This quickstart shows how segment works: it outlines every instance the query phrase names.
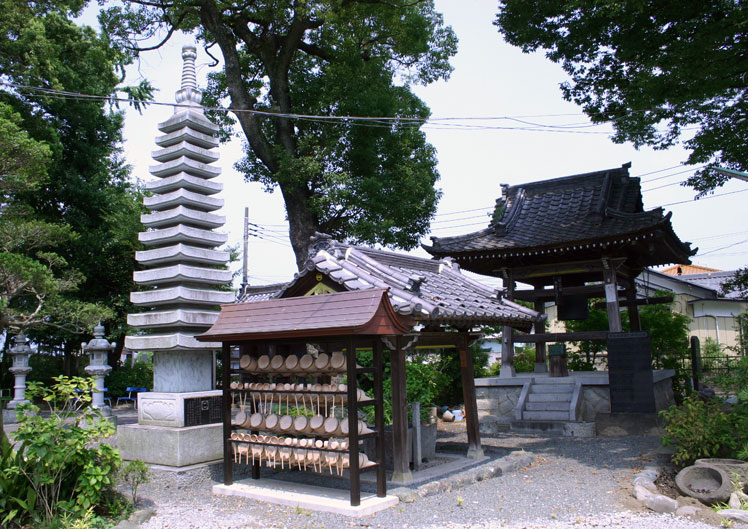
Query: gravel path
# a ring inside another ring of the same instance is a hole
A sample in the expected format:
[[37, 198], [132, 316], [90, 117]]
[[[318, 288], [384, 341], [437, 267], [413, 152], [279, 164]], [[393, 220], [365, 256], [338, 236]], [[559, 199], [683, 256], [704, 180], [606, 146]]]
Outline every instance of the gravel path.
[[[523, 469], [465, 487], [459, 490], [418, 499], [361, 519], [272, 505], [238, 498], [214, 497], [210, 491], [210, 480], [167, 486], [158, 482], [143, 487], [141, 496], [158, 512], [142, 529], [334, 528], [363, 527], [390, 528], [462, 528], [489, 529], [501, 527], [518, 528], [599, 528], [608, 527], [702, 529], [713, 526], [684, 518], [646, 513], [631, 496], [631, 476], [655, 458], [660, 445], [657, 437], [601, 437], [589, 439], [507, 435], [483, 438], [487, 452], [502, 455], [511, 450], [522, 449], [534, 456], [534, 462]], [[451, 442], [464, 441], [463, 433], [440, 433], [440, 446], [449, 447]]]

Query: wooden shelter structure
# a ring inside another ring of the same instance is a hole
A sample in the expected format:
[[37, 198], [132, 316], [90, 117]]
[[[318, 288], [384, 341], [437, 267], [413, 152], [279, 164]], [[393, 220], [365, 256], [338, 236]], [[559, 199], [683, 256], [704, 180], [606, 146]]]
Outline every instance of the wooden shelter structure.
[[[242, 355], [255, 361], [262, 355], [279, 356], [285, 361], [273, 373], [289, 380], [316, 375], [345, 374], [347, 383], [345, 394], [329, 389], [316, 392], [317, 398], [324, 394], [325, 404], [330, 396], [346, 402], [348, 417], [357, 420], [360, 403], [357, 381], [361, 373], [371, 372], [374, 376], [374, 400], [367, 403], [375, 406], [375, 430], [368, 435], [375, 435], [377, 457], [371, 466], [377, 471], [377, 496], [386, 497], [381, 373], [382, 337], [396, 338], [410, 331], [413, 323], [411, 318], [396, 313], [389, 302], [386, 289], [372, 289], [363, 291], [348, 292], [310, 297], [296, 297], [224, 306], [215, 324], [205, 333], [196, 338], [200, 341], [222, 341], [223, 432], [224, 446], [224, 485], [233, 484], [233, 454], [238, 453], [235, 445], [260, 444], [267, 450], [268, 443], [242, 439], [232, 437], [232, 396], [247, 394], [244, 388], [231, 388], [231, 375], [264, 374], [264, 370], [231, 370], [231, 346], [240, 346]], [[310, 342], [331, 354], [333, 350], [346, 351], [346, 361], [335, 370], [326, 365], [319, 368], [319, 372], [298, 369], [296, 362], [286, 363], [286, 359], [305, 353]], [[351, 505], [358, 506], [360, 501], [359, 429], [349, 426], [346, 456], [349, 463]], [[357, 348], [371, 347], [373, 354], [373, 367], [361, 367], [357, 359]], [[297, 389], [285, 390], [275, 388], [262, 396], [271, 395], [271, 402], [277, 397], [280, 403], [285, 395], [287, 404], [291, 393], [297, 401]], [[260, 478], [260, 460], [252, 456], [252, 478]], [[339, 449], [323, 448], [322, 452], [338, 456]], [[296, 431], [289, 425], [288, 433], [304, 435], [304, 431]], [[286, 445], [276, 442], [275, 448], [284, 450]]]
[[[675, 263], [687, 263], [697, 250], [680, 241], [670, 223], [671, 213], [665, 214], [661, 207], [644, 212], [639, 178], [629, 176], [630, 163], [617, 168], [512, 186], [502, 186], [502, 197], [497, 200], [493, 218], [487, 228], [460, 236], [432, 238], [432, 245], [423, 247], [436, 258], [451, 258], [466, 270], [503, 279], [508, 299], [533, 302], [537, 312], [544, 312], [544, 302], [555, 301], [560, 319], [585, 319], [587, 315], [587, 299], [594, 297], [605, 297], [611, 332], [621, 332], [620, 305], [625, 305], [629, 313], [632, 331], [640, 331], [637, 305], [648, 302], [636, 298], [635, 278], [647, 267]], [[536, 342], [536, 372], [545, 370], [545, 343], [552, 342], [605, 339], [608, 332], [568, 333], [546, 333], [542, 324], [538, 322], [533, 335], [515, 335], [506, 326], [503, 335], [502, 376], [511, 371], [514, 341]], [[533, 290], [516, 290], [516, 282], [532, 285]]]
[[234, 307], [278, 299], [296, 298], [349, 291], [369, 291], [373, 289], [387, 289], [389, 301], [396, 313], [412, 318], [418, 327], [405, 334], [384, 338], [386, 348], [390, 351], [393, 408], [394, 468], [393, 480], [405, 483], [412, 480], [407, 455], [406, 351], [417, 345], [456, 348], [459, 354], [468, 439], [468, 457], [482, 458], [474, 380], [474, 368], [468, 344], [477, 336], [470, 331], [478, 325], [502, 325], [528, 332], [540, 317], [536, 312], [506, 299], [501, 292], [463, 275], [451, 259], [434, 260], [341, 243], [324, 234], [317, 234], [313, 240], [307, 265], [288, 283], [246, 288], [236, 306], [224, 306], [224, 312], [242, 310]]

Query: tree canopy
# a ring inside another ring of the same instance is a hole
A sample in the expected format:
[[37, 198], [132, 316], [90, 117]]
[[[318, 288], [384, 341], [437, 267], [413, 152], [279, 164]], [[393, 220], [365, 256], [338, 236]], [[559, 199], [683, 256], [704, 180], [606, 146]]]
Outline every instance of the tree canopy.
[[[0, 262], [1, 331], [8, 328], [32, 331], [42, 325], [45, 334], [36, 336], [35, 341], [60, 344], [72, 339], [70, 332], [83, 332], [99, 318], [114, 319], [115, 327], [123, 324], [132, 283], [133, 255], [137, 240], [141, 196], [129, 181], [128, 169], [120, 159], [122, 114], [103, 99], [64, 96], [54, 90], [106, 97], [113, 94], [121, 80], [118, 72], [133, 56], [113, 47], [108, 38], [87, 27], [78, 26], [73, 20], [87, 3], [83, 0], [53, 0], [32, 3], [0, 0], [0, 28], [5, 38], [0, 41], [0, 69], [3, 73], [0, 101]], [[125, 90], [136, 96], [147, 96], [150, 88], [147, 84]]]
[[[543, 49], [550, 60], [560, 63], [571, 79], [560, 87], [565, 98], [579, 105], [594, 123], [610, 122], [615, 130], [613, 142], [631, 142], [637, 147], [648, 145], [658, 149], [666, 149], [682, 139], [690, 152], [686, 164], [707, 164], [745, 171], [748, 167], [748, 103], [746, 99], [748, 62], [746, 47], [748, 36], [748, 5], [743, 1], [706, 0], [701, 2], [631, 1], [501, 0], [495, 23], [506, 40], [526, 52]], [[707, 168], [695, 172], [686, 182], [702, 194], [724, 183], [727, 177]]]
[[[261, 182], [269, 192], [277, 188], [284, 197], [291, 241], [299, 268], [306, 262], [310, 238], [317, 230], [352, 242], [375, 243], [410, 248], [427, 229], [440, 194], [434, 187], [438, 177], [435, 153], [414, 119], [428, 118], [429, 108], [410, 91], [410, 83], [428, 83], [447, 78], [451, 71], [448, 60], [456, 51], [456, 38], [450, 27], [445, 27], [431, 0], [393, 0], [386, 2], [363, 0], [224, 2], [216, 0], [125, 0], [124, 7], [111, 7], [101, 12], [101, 24], [123, 49], [141, 50], [138, 40], [166, 29], [166, 39], [176, 30], [194, 32], [210, 54], [216, 45], [223, 57], [223, 69], [211, 74], [203, 103], [212, 108], [226, 101], [234, 115], [212, 111], [212, 116], [222, 127], [223, 140], [229, 138], [237, 121], [245, 141], [246, 157], [235, 165], [249, 181]], [[367, 116], [393, 118], [376, 120], [325, 119], [330, 116]]]

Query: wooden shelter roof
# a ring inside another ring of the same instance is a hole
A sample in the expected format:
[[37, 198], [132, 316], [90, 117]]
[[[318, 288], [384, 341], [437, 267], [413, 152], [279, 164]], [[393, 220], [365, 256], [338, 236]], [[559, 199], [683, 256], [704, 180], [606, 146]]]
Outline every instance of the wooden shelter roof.
[[435, 257], [452, 256], [466, 269], [480, 273], [495, 273], [497, 268], [531, 264], [578, 261], [604, 256], [611, 257], [620, 256], [627, 257], [635, 268], [685, 261], [697, 251], [690, 248], [690, 243], [682, 243], [672, 229], [670, 213], [664, 214], [662, 207], [644, 212], [639, 179], [628, 175], [630, 164], [617, 168], [518, 185], [504, 188], [502, 198], [497, 201], [497, 214], [486, 229], [454, 237], [432, 237], [432, 245], [423, 247]]
[[540, 318], [538, 313], [521, 305], [502, 298], [499, 290], [483, 284], [463, 274], [456, 263], [449, 259], [436, 260], [341, 243], [326, 235], [318, 234], [314, 240], [306, 266], [289, 283], [247, 288], [239, 299], [239, 303], [285, 297], [291, 295], [303, 295], [318, 274], [323, 274], [336, 289], [359, 291], [387, 288], [393, 309], [400, 314], [407, 315], [425, 323], [448, 324], [462, 327], [483, 324], [508, 325], [526, 331]]
[[354, 291], [312, 296], [294, 297], [247, 303], [223, 305], [217, 320], [209, 330], [195, 338], [199, 341], [210, 341], [231, 342], [322, 336], [361, 335], [399, 335], [409, 331], [413, 323], [411, 318], [397, 314], [390, 304], [386, 289], [371, 289], [363, 291]]

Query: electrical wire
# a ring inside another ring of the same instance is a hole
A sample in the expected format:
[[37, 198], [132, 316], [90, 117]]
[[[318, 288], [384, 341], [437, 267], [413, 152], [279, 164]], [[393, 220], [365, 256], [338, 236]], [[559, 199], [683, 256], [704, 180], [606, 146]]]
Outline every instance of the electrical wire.
[[696, 199], [680, 201], [671, 203], [664, 204], [654, 207], [665, 207], [682, 204], [689, 203], [696, 203], [704, 200], [726, 196], [741, 193], [748, 191], [748, 189], [739, 190], [725, 193], [706, 196], [696, 200]]

